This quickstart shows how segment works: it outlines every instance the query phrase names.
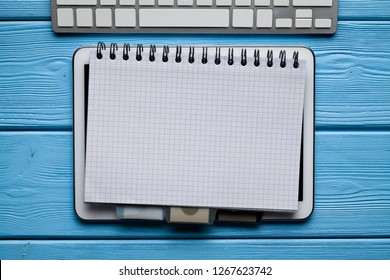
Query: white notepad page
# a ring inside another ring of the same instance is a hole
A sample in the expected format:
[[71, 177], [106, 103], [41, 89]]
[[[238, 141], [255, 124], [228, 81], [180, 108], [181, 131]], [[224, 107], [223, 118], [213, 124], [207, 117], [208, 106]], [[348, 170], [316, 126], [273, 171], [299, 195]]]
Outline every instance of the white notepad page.
[[[115, 60], [109, 59], [109, 51], [103, 51], [103, 59], [96, 59], [96, 51], [91, 51], [90, 66], [86, 157], [85, 202], [102, 203], [188, 206], [218, 208], [229, 208], [261, 210], [297, 211], [298, 200], [300, 157], [305, 79], [305, 67], [293, 68], [291, 59], [287, 59], [287, 66], [282, 69], [276, 53], [273, 67], [267, 67], [265, 58], [261, 57], [259, 68], [253, 65], [253, 57], [248, 56], [248, 65], [240, 65], [239, 49], [235, 50], [234, 64], [229, 66], [223, 53], [221, 65], [215, 65], [213, 56], [206, 65], [201, 63], [201, 49], [195, 49], [195, 62], [191, 65], [186, 58], [180, 64], [174, 61], [174, 52], [169, 53], [169, 62], [161, 62], [162, 49], [157, 49], [156, 62], [148, 61], [148, 50], [143, 51], [143, 61], [136, 61], [134, 51], [127, 62], [122, 59], [120, 49]], [[300, 61], [301, 67], [306, 62]]]

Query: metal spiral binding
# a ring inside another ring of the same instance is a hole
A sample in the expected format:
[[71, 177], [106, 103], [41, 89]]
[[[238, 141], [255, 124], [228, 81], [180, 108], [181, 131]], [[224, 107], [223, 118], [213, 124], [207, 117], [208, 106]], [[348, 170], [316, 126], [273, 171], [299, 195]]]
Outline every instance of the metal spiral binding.
[[115, 43], [111, 43], [110, 48], [110, 54], [109, 56], [111, 60], [114, 60], [116, 57], [115, 51], [118, 51], [118, 45]]
[[207, 47], [203, 47], [202, 55], [202, 59], [201, 60], [202, 64], [206, 64], [208, 62], [207, 55], [208, 50]]
[[137, 61], [141, 61], [142, 59], [143, 45], [141, 44], [137, 44], [136, 55], [136, 59]]
[[168, 56], [169, 50], [169, 46], [165, 45], [163, 47], [162, 61], [164, 62], [168, 62]]
[[189, 60], [188, 58], [189, 63], [192, 63], [190, 64], [194, 63], [195, 59], [194, 60], [195, 50], [193, 46], [190, 46], [189, 49]]
[[244, 66], [247, 64], [247, 51], [246, 49], [242, 49], [241, 52], [241, 65]]
[[259, 49], [255, 49], [257, 50], [254, 50], [254, 64], [257, 68], [260, 64], [260, 53]]
[[286, 52], [285, 50], [281, 50], [279, 54], [280, 62], [280, 66], [281, 68], [285, 68], [286, 66]]
[[293, 62], [294, 60], [293, 65], [294, 68], [298, 68], [299, 66], [299, 58], [298, 60], [299, 53], [298, 51], [294, 51], [293, 56]]
[[273, 65], [273, 52], [272, 50], [268, 50], [267, 53], [267, 65], [268, 67], [272, 67]]
[[96, 54], [97, 59], [101, 59], [103, 58], [102, 51], [102, 50], [106, 50], [106, 47], [104, 43], [102, 42], [98, 42], [97, 47], [97, 56]]
[[149, 61], [154, 62], [156, 58], [155, 59], [156, 47], [155, 45], [150, 45], [149, 52]]
[[129, 58], [130, 44], [126, 43], [125, 43], [123, 47], [123, 57], [122, 55], [123, 60], [127, 61]]
[[229, 48], [228, 53], [228, 63], [229, 65], [233, 65], [234, 64], [233, 49], [234, 48]]
[[175, 61], [178, 63], [180, 63], [182, 59], [181, 60], [182, 48], [181, 46], [176, 46], [176, 50]]
[[[287, 67], [287, 54], [285, 50], [281, 50], [279, 53], [280, 65], [281, 69]], [[97, 52], [96, 56], [99, 60], [103, 58], [103, 51], [107, 49], [103, 42], [99, 42], [97, 45]], [[118, 45], [115, 43], [111, 43], [110, 46], [109, 58], [112, 60], [116, 59], [116, 53], [118, 50]], [[125, 43], [123, 46], [123, 53], [122, 58], [126, 61], [130, 59], [130, 44]], [[246, 66], [248, 62], [247, 52], [247, 48], [241, 48], [241, 60], [240, 62], [242, 66]], [[149, 52], [149, 61], [154, 62], [156, 59], [156, 55], [157, 49], [155, 45], [150, 45]], [[176, 45], [175, 61], [178, 63], [182, 62], [182, 45]], [[272, 67], [274, 63], [273, 50], [268, 50], [267, 52], [266, 63], [268, 67]], [[201, 64], [208, 64], [208, 47], [203, 47], [202, 49]], [[254, 62], [253, 63], [256, 67], [260, 66], [260, 49], [255, 49], [253, 55]], [[169, 45], [163, 45], [162, 60], [164, 62], [168, 62], [169, 58]], [[195, 47], [190, 45], [189, 49], [188, 62], [193, 64], [195, 61]], [[234, 65], [234, 48], [229, 48], [228, 51], [227, 61], [228, 65]], [[136, 55], [135, 57], [138, 62], [142, 60], [143, 44], [138, 44], [136, 48]], [[216, 47], [214, 63], [217, 65], [221, 64], [221, 47]], [[292, 59], [294, 68], [299, 68], [299, 52], [294, 50]]]
[[221, 49], [222, 48], [218, 47], [217, 46], [216, 51], [214, 63], [217, 65], [219, 65], [221, 62], [220, 55]]

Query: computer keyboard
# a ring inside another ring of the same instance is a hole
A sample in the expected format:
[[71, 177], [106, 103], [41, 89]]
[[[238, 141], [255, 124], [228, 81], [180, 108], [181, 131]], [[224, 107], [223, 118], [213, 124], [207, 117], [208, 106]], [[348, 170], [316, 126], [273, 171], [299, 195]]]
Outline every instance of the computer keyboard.
[[338, 0], [51, 0], [51, 6], [52, 26], [54, 31], [60, 33], [207, 33], [268, 34], [303, 34], [307, 33], [320, 34], [328, 34], [336, 32], [337, 23]]

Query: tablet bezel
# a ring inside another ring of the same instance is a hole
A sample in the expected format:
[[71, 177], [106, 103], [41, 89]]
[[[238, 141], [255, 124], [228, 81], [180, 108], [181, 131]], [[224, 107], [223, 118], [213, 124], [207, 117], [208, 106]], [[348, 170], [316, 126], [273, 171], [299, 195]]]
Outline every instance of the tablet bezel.
[[[295, 212], [264, 212], [263, 216], [263, 220], [272, 221], [294, 221], [307, 219], [311, 214], [314, 208], [314, 130], [315, 118], [314, 114], [315, 68], [315, 60], [313, 51], [307, 47], [297, 46], [223, 46], [224, 51], [231, 47], [238, 49], [246, 48], [250, 54], [253, 48], [260, 49], [262, 58], [262, 53], [271, 48], [275, 54], [285, 49], [287, 57], [292, 57], [293, 51], [299, 51], [299, 60], [304, 59], [306, 62], [306, 77], [304, 111], [303, 132], [303, 200], [298, 202], [298, 210]], [[110, 221], [121, 220], [117, 217], [115, 205], [101, 204], [101, 205], [84, 203], [85, 151], [85, 107], [85, 77], [84, 66], [89, 64], [90, 51], [96, 51], [96, 47], [83, 47], [76, 50], [73, 56], [73, 142], [74, 172], [74, 206], [77, 216], [81, 219], [87, 221]], [[212, 48], [216, 46], [206, 46]], [[118, 52], [123, 51], [120, 48]]]

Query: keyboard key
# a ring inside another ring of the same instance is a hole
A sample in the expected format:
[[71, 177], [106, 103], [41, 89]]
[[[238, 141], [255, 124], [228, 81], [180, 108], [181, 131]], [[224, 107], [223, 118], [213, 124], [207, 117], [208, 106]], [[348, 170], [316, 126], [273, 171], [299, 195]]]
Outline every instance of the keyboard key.
[[174, 4], [174, 0], [158, 0], [158, 5], [163, 6], [173, 6]]
[[135, 0], [119, 0], [120, 5], [125, 6], [134, 6], [135, 4]]
[[332, 20], [330, 19], [316, 19], [315, 22], [315, 27], [318, 28], [331, 28], [332, 24]]
[[77, 26], [80, 27], [92, 27], [93, 23], [92, 13], [92, 9], [88, 8], [78, 8], [76, 12], [76, 18]]
[[96, 9], [96, 26], [99, 27], [111, 27], [112, 25], [112, 14], [111, 9]]
[[239, 27], [252, 28], [253, 26], [253, 10], [251, 9], [237, 9], [233, 10], [233, 21], [232, 23], [233, 27]]
[[292, 26], [292, 19], [290, 18], [277, 18], [275, 22], [275, 26], [278, 28], [291, 28]]
[[250, 6], [251, 4], [251, 0], [235, 0], [235, 5], [238, 6]]
[[270, 4], [271, 0], [255, 0], [255, 6], [270, 6]]
[[180, 6], [192, 6], [193, 4], [193, 0], [177, 0], [177, 5]]
[[322, 7], [331, 7], [332, 5], [332, 0], [293, 0], [293, 6], [312, 6], [317, 7], [315, 6]]
[[296, 19], [295, 23], [295, 27], [298, 28], [311, 28], [312, 26], [312, 19], [304, 18], [306, 19]]
[[57, 22], [58, 26], [63, 27], [72, 27], [74, 24], [73, 13], [73, 9], [71, 8], [61, 8], [57, 9]]
[[288, 7], [289, 5], [289, 0], [274, 0], [274, 6], [281, 6]]
[[111, 5], [112, 6], [116, 5], [116, 0], [100, 0], [100, 4], [103, 6]]
[[57, 0], [57, 4], [60, 5], [84, 6], [87, 5], [97, 5], [97, 0]]
[[158, 26], [167, 27], [229, 27], [229, 9], [193, 9], [195, 8], [187, 9], [166, 9], [160, 8], [158, 9], [139, 9], [139, 25], [142, 27], [160, 27]]
[[200, 6], [212, 6], [213, 2], [212, 0], [197, 0], [197, 5]]
[[142, 6], [153, 6], [155, 4], [155, 0], [139, 0], [139, 5]]
[[216, 0], [216, 6], [231, 6], [232, 4], [232, 0]]
[[124, 9], [116, 9], [115, 12], [115, 26], [120, 27], [135, 27], [136, 25], [136, 13], [135, 9], [126, 9], [122, 8]]
[[296, 17], [299, 18], [311, 18], [312, 16], [312, 10], [310, 9], [297, 9], [296, 12]]
[[257, 12], [257, 22], [256, 26], [260, 28], [271, 28], [273, 25], [273, 10], [271, 9], [258, 9]]

